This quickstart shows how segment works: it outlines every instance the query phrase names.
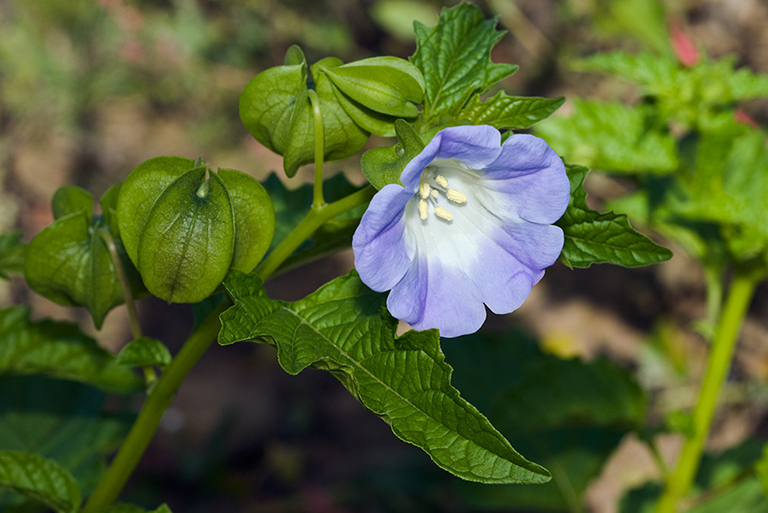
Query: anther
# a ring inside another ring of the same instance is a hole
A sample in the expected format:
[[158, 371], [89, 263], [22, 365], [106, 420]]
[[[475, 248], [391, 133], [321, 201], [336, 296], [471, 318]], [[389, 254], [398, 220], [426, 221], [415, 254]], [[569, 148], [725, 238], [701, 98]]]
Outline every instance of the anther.
[[418, 208], [420, 217], [422, 220], [426, 220], [428, 216], [428, 205], [425, 199], [420, 199], [418, 203]]
[[466, 203], [467, 197], [462, 193], [454, 189], [448, 189], [446, 193], [447, 199], [456, 203]]
[[442, 175], [437, 175], [435, 178], [435, 182], [436, 182], [440, 185], [445, 188], [447, 188], [449, 184], [447, 179]]
[[453, 218], [452, 214], [445, 208], [439, 205], [434, 207], [434, 211], [435, 215], [447, 221], [451, 221]]
[[425, 199], [429, 197], [431, 191], [431, 187], [427, 183], [423, 183], [419, 185], [419, 193], [421, 197], [421, 198]]

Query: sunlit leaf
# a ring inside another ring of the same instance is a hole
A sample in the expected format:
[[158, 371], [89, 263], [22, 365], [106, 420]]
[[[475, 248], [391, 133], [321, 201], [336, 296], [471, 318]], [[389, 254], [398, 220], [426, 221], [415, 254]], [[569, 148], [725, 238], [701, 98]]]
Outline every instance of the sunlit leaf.
[[669, 250], [656, 244], [645, 236], [635, 231], [630, 225], [625, 214], [601, 213], [589, 208], [586, 203], [586, 192], [582, 186], [588, 172], [586, 167], [571, 165], [566, 166], [571, 184], [571, 196], [568, 208], [563, 216], [556, 224], [564, 230], [565, 238], [561, 259], [568, 265], [574, 267], [588, 267], [594, 263], [610, 263], [627, 267], [643, 266], [666, 261], [673, 255]]
[[559, 108], [565, 101], [563, 97], [551, 99], [546, 98], [509, 96], [501, 91], [494, 96], [485, 101], [481, 101], [479, 96], [472, 97], [469, 102], [457, 115], [458, 119], [465, 120], [474, 125], [488, 124], [498, 129], [515, 130], [528, 128], [549, 116]]
[[277, 347], [279, 364], [292, 375], [310, 366], [330, 371], [356, 397], [367, 407], [388, 422], [398, 437], [425, 450], [437, 465], [464, 479], [488, 483], [542, 483], [550, 478], [545, 469], [524, 459], [476, 409], [464, 400], [450, 383], [452, 369], [444, 361], [436, 331], [410, 332], [395, 338], [397, 321], [382, 310], [384, 296], [365, 287], [354, 271], [347, 276], [334, 280], [302, 300], [290, 303], [270, 300], [264, 292], [258, 279], [235, 272], [230, 275], [225, 284], [236, 302], [235, 306], [223, 314], [219, 343], [226, 344], [247, 340], [268, 343]]
[[570, 116], [552, 118], [536, 126], [536, 133], [543, 138], [562, 156], [571, 162], [602, 170], [616, 172], [665, 174], [673, 171], [679, 166], [675, 140], [667, 130], [654, 125], [650, 109], [646, 107], [630, 107], [617, 103], [598, 103], [573, 99], [573, 112]]
[[490, 51], [505, 33], [495, 29], [497, 19], [486, 19], [478, 7], [467, 2], [442, 10], [437, 26], [428, 28], [418, 22], [414, 23], [417, 39], [417, 49], [410, 61], [423, 73], [426, 86], [424, 104], [424, 118], [430, 120], [444, 113], [456, 113], [473, 96], [487, 92], [490, 87], [517, 71], [518, 65], [491, 63]]

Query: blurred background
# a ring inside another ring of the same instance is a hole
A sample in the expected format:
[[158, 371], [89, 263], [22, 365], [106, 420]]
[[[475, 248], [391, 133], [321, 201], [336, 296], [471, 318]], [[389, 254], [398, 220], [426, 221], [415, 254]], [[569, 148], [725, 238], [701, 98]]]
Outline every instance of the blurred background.
[[[289, 182], [283, 175], [281, 158], [257, 144], [239, 122], [237, 104], [242, 87], [258, 72], [282, 62], [287, 47], [299, 43], [311, 63], [330, 55], [349, 61], [376, 55], [407, 57], [414, 52], [413, 19], [433, 27], [441, 8], [458, 3], [423, 0], [132, 0], [0, 0], [0, 234], [19, 228], [26, 242], [53, 220], [49, 201], [58, 187], [74, 183], [98, 196], [146, 159], [159, 155], [202, 156], [214, 167], [236, 168], [262, 180], [274, 172], [291, 189], [311, 179], [307, 167]], [[215, 512], [534, 511], [484, 499], [484, 491], [466, 492], [459, 481], [438, 470], [421, 451], [399, 442], [386, 425], [357, 403], [330, 375], [310, 369], [292, 378], [279, 369], [271, 347], [243, 344], [226, 347], [213, 346], [187, 379], [123, 498], [150, 508], [166, 501], [176, 513]], [[633, 373], [644, 389], [651, 392], [649, 416], [691, 405], [705, 347], [689, 325], [704, 314], [704, 288], [700, 268], [680, 251], [670, 262], [651, 268], [630, 270], [605, 265], [574, 271], [556, 263], [518, 313], [488, 319], [492, 332], [561, 357], [608, 358]], [[682, 30], [711, 58], [736, 55], [738, 64], [768, 74], [768, 4], [761, 0], [491, 0], [475, 3], [509, 32], [493, 52], [493, 61], [520, 64], [520, 70], [502, 85], [512, 95], [633, 98], [619, 83], [569, 70], [568, 61], [607, 49], [657, 49], [666, 45], [672, 28]], [[764, 286], [751, 307], [730, 384], [724, 393], [725, 411], [714, 427], [713, 447], [730, 447], [751, 436], [766, 435], [768, 403], [768, 297]], [[607, 465], [590, 470], [584, 502], [588, 511], [615, 512], [622, 492], [656, 476], [652, 458], [631, 434], [612, 441]], [[276, 278], [267, 286], [271, 297], [296, 300], [353, 265], [348, 252]], [[146, 334], [166, 341], [174, 352], [185, 339], [193, 319], [188, 307], [147, 300], [138, 305]], [[87, 312], [57, 306], [26, 289], [21, 280], [0, 281], [0, 306], [31, 302], [34, 316], [77, 321], [87, 333], [96, 334]], [[97, 339], [114, 351], [131, 339], [122, 307], [110, 313]], [[618, 192], [622, 185], [596, 172], [586, 182], [595, 209]], [[364, 183], [357, 156], [328, 166], [329, 174], [343, 173], [354, 184]], [[743, 109], [763, 127], [768, 121], [768, 103], [754, 100]], [[680, 437], [660, 437], [660, 448], [673, 455]], [[474, 341], [461, 339], [445, 344], [450, 364], [452, 347]], [[468, 391], [464, 395], [495, 420]], [[515, 366], [500, 367], [501, 378]]]

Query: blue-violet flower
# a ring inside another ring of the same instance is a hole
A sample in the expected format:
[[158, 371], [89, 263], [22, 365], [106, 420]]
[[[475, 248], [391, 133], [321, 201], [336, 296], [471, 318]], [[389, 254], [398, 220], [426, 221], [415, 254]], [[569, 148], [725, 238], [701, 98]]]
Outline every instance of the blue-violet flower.
[[387, 184], [374, 196], [353, 237], [355, 264], [362, 281], [373, 290], [381, 292], [391, 290], [386, 304], [392, 315], [418, 330], [437, 328], [445, 338], [476, 332], [487, 318], [483, 303], [496, 314], [508, 313], [518, 308], [544, 274], [544, 269], [554, 263], [562, 250], [564, 238], [562, 230], [552, 224], [562, 216], [569, 202], [570, 187], [563, 163], [556, 153], [540, 138], [524, 134], [513, 134], [502, 145], [499, 131], [489, 126], [461, 126], [442, 129], [402, 171], [399, 184]]

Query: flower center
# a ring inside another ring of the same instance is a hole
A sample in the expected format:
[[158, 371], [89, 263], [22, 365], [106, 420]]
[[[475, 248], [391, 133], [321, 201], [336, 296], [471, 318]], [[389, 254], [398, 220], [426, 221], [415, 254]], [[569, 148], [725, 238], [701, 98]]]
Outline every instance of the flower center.
[[467, 202], [466, 195], [455, 189], [450, 187], [448, 180], [445, 176], [439, 174], [437, 166], [427, 166], [421, 174], [418, 192], [420, 196], [418, 203], [418, 209], [421, 220], [427, 220], [431, 204], [433, 213], [438, 217], [447, 221], [451, 221], [453, 216], [448, 209], [438, 203], [441, 194], [446, 197], [448, 201], [458, 204], [462, 204]]

